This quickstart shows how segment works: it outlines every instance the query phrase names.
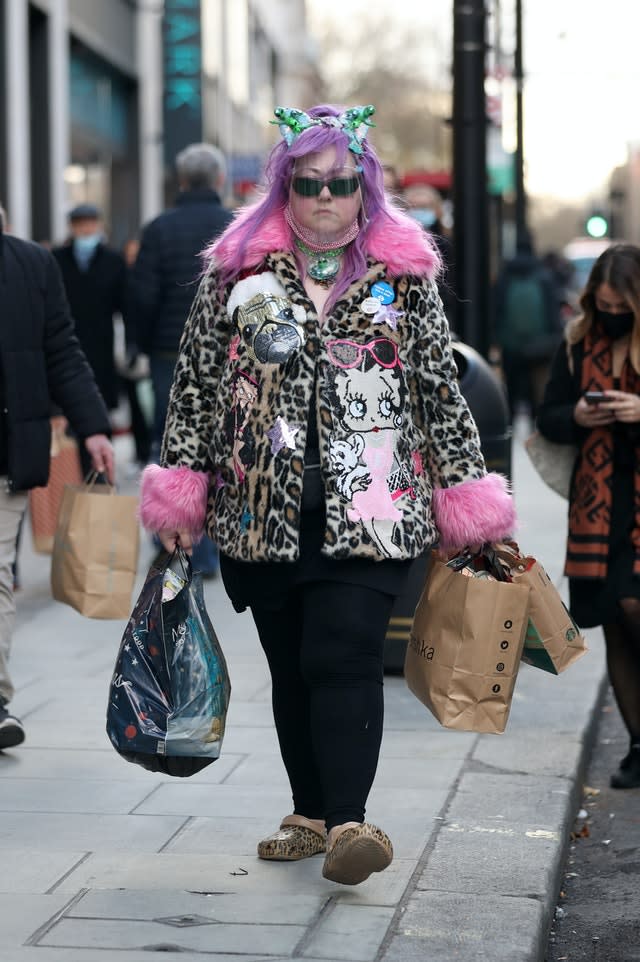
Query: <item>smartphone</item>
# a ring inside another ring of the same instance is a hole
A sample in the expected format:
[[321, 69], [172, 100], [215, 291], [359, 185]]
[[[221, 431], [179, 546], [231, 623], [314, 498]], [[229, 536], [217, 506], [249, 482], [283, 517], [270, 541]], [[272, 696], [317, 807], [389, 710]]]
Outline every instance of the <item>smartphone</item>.
[[604, 392], [598, 391], [588, 391], [584, 393], [584, 397], [587, 403], [592, 405], [600, 403], [607, 400], [606, 396]]

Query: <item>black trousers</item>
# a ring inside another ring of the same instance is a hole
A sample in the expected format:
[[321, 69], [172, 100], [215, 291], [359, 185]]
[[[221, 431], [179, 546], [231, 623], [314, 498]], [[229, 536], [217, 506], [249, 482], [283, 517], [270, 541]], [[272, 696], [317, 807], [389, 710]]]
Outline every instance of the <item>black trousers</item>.
[[326, 820], [327, 829], [348, 821], [364, 822], [366, 801], [375, 775], [383, 728], [383, 645], [394, 597], [369, 587], [324, 581], [317, 581], [293, 586], [285, 604], [278, 610], [250, 607], [271, 672], [273, 713], [281, 751], [292, 789], [294, 812], [310, 818]]

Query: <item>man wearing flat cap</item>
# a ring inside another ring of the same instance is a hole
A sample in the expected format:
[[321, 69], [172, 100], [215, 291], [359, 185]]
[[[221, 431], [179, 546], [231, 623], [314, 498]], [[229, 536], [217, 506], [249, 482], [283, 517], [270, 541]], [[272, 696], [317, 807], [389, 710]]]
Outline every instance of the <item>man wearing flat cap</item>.
[[[94, 204], [82, 203], [73, 208], [68, 215], [70, 234], [69, 242], [52, 250], [61, 270], [65, 289], [74, 321], [76, 334], [95, 376], [98, 386], [108, 408], [113, 409], [118, 405], [117, 374], [114, 353], [114, 315], [121, 313], [126, 323], [126, 294], [127, 270], [123, 255], [105, 244], [100, 210]], [[90, 465], [82, 451], [84, 473], [90, 471]]]

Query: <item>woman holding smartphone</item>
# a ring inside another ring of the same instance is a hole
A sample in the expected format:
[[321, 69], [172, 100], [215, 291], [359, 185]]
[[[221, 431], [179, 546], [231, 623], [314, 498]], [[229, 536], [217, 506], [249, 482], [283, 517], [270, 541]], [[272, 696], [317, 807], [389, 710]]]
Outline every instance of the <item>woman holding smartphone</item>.
[[565, 572], [569, 579], [571, 614], [582, 627], [603, 626], [606, 643], [608, 671], [619, 709], [630, 735], [630, 749], [610, 781], [613, 788], [640, 788], [640, 248], [633, 245], [615, 245], [606, 250], [594, 264], [580, 301], [581, 314], [568, 323], [564, 343], [557, 352], [538, 418], [538, 429], [548, 440], [579, 445], [571, 486]]

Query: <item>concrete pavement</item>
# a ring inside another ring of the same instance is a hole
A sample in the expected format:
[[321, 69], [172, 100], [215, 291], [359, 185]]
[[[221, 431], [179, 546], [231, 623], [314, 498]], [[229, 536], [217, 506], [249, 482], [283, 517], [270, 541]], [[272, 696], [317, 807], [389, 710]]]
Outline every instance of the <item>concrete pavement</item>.
[[[261, 962], [283, 960], [343, 962], [409, 962], [414, 959], [444, 962], [541, 962], [559, 887], [562, 863], [580, 793], [584, 761], [605, 672], [601, 632], [588, 632], [591, 652], [559, 678], [522, 666], [507, 731], [501, 736], [444, 731], [396, 676], [387, 678], [383, 753], [366, 816], [389, 832], [397, 854], [390, 869], [355, 888], [342, 887], [321, 878], [321, 857], [290, 864], [258, 862], [254, 846], [290, 809], [289, 792], [272, 725], [268, 673], [249, 616], [235, 615], [219, 583], [206, 584], [207, 605], [228, 659], [233, 689], [222, 757], [187, 781], [152, 774], [122, 760], [111, 748], [104, 730], [107, 689], [124, 623], [91, 621], [49, 598], [47, 557], [33, 554], [27, 529], [21, 555], [23, 579], [12, 665], [18, 692], [12, 706], [28, 730], [25, 745], [0, 757], [0, 962], [146, 962], [154, 951], [169, 959], [209, 957], [219, 962]], [[566, 504], [537, 480], [522, 450], [523, 427], [519, 428], [514, 445], [516, 499], [521, 518], [520, 545], [540, 559], [559, 583], [563, 557]], [[152, 554], [145, 545], [139, 562], [141, 580]]]

